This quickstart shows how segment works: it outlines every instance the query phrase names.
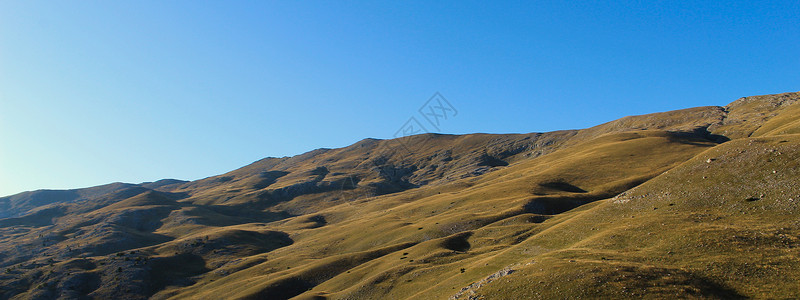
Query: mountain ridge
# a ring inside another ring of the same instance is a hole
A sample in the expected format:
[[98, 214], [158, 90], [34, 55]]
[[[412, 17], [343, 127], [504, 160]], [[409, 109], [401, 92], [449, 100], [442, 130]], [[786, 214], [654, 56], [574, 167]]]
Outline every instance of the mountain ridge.
[[[728, 261], [736, 254], [718, 246], [712, 250], [727, 266], [712, 268], [681, 240], [668, 235], [675, 231], [660, 229], [669, 245], [652, 247], [616, 238], [649, 240], [656, 222], [677, 222], [676, 228], [712, 228], [711, 232], [728, 233], [718, 220], [770, 220], [766, 216], [785, 216], [773, 221], [786, 229], [767, 239], [747, 239], [736, 243], [742, 247], [768, 247], [771, 261], [785, 265], [796, 260], [780, 253], [799, 243], [793, 236], [800, 228], [786, 217], [800, 213], [796, 207], [768, 197], [773, 194], [800, 199], [787, 184], [800, 177], [792, 159], [800, 130], [799, 92], [739, 98], [725, 106], [709, 106], [627, 117], [584, 129], [522, 134], [417, 135], [388, 140], [367, 138], [343, 148], [313, 150], [291, 157], [265, 158], [229, 172], [194, 181], [166, 180], [136, 184], [117, 183], [77, 190], [27, 192], [0, 198], [0, 265], [7, 271], [0, 276], [1, 298], [189, 298], [222, 295], [232, 298], [399, 298], [552, 297], [604, 295], [611, 297], [646, 295], [650, 285], [658, 288], [651, 296], [677, 295], [701, 298], [770, 297], [767, 289], [746, 283], [747, 279], [765, 283], [796, 270], [766, 273]], [[720, 189], [719, 208], [704, 206], [700, 217], [693, 202], [663, 190], [662, 186], [675, 186], [674, 191], [694, 191], [690, 186], [677, 184], [686, 179], [763, 189], [737, 199], [742, 189]], [[778, 185], [754, 184], [766, 179], [729, 171], [744, 166], [782, 176]], [[732, 213], [744, 205], [773, 202], [759, 214], [742, 216]], [[681, 248], [683, 260], [660, 260], [662, 248]], [[744, 236], [759, 235], [742, 226], [724, 225]], [[798, 289], [780, 288], [781, 296], [800, 296]], [[700, 180], [684, 168], [707, 170]], [[718, 235], [694, 235], [693, 240], [715, 239]], [[531, 289], [523, 284], [532, 282], [548, 289]], [[638, 203], [636, 209], [618, 208], [625, 203]], [[547, 267], [549, 271], [535, 270], [536, 263]], [[764, 277], [758, 281], [741, 270]], [[754, 226], [774, 231], [772, 224]], [[638, 221], [636, 214], [655, 221]], [[596, 279], [613, 284], [597, 286]], [[582, 271], [597, 277], [580, 277]], [[673, 215], [657, 215], [670, 210]]]

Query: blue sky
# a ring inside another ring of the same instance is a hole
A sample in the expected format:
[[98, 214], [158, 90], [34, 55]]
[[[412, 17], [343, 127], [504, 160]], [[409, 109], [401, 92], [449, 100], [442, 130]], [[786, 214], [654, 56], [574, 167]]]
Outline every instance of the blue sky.
[[479, 132], [514, 133], [585, 128], [625, 116], [698, 106], [726, 104], [741, 96], [800, 91], [800, 1], [738, 1], [685, 3], [681, 1], [531, 1], [525, 4], [494, 1], [395, 1], [1, 1], [0, 6], [0, 196], [35, 189], [79, 188], [118, 181], [134, 183], [169, 178], [192, 180], [223, 173], [268, 156], [290, 156], [321, 147], [343, 147], [366, 137], [389, 138], [437, 91], [458, 109], [458, 115], [443, 122], [438, 132], [455, 134]]

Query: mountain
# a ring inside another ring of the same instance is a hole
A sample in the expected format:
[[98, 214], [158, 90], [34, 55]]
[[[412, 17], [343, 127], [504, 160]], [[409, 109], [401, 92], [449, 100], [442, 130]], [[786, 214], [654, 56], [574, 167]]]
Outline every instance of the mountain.
[[417, 135], [390, 140], [366, 139], [340, 149], [319, 149], [292, 157], [266, 158], [227, 173], [195, 181], [164, 180], [139, 184], [115, 183], [86, 189], [26, 192], [0, 199], [0, 299], [216, 298], [257, 299], [393, 299], [628, 298], [800, 298], [800, 187], [800, 92], [741, 98], [723, 107], [713, 106], [627, 117], [586, 129], [524, 134]]

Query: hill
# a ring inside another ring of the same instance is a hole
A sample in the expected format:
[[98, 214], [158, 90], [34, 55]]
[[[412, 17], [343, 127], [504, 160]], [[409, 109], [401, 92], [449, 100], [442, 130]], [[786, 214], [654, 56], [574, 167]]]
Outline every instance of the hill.
[[524, 134], [417, 135], [390, 140], [365, 139], [345, 148], [316, 150], [292, 157], [266, 158], [227, 173], [195, 181], [166, 180], [139, 184], [116, 183], [92, 188], [62, 191], [36, 191], [0, 198], [0, 299], [99, 298], [373, 299], [610, 298], [799, 298], [800, 194], [800, 159], [800, 93], [744, 97], [722, 107], [702, 107], [624, 118], [586, 129]]

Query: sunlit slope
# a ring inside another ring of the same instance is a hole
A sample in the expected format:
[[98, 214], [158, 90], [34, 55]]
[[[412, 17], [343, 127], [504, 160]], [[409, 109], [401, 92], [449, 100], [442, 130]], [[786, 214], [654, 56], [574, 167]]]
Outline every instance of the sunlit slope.
[[337, 192], [344, 190], [351, 196], [371, 196], [398, 192], [430, 184], [440, 184], [467, 177], [480, 175], [519, 160], [551, 152], [573, 135], [575, 131], [507, 135], [474, 134], [459, 136], [454, 135], [426, 134], [391, 140], [366, 139], [348, 147], [337, 149], [319, 149], [298, 156], [285, 158], [268, 158], [231, 172], [194, 182], [168, 190], [172, 192], [184, 192], [191, 196], [186, 200], [196, 204], [229, 206], [260, 209], [270, 208], [299, 214], [306, 213], [319, 209], [320, 200], [336, 204], [346, 199]]
[[[425, 187], [411, 191], [331, 207], [313, 215], [289, 219], [281, 224], [269, 224], [270, 228], [289, 233], [295, 243], [263, 255], [263, 263], [216, 278], [212, 277], [189, 288], [171, 292], [178, 297], [207, 296], [224, 292], [243, 297], [289, 297], [302, 294], [365, 298], [410, 296], [422, 286], [430, 287], [431, 282], [449, 282], [428, 291], [434, 295], [450, 293], [453, 285], [459, 287], [469, 284], [470, 277], [499, 266], [479, 264], [547, 226], [538, 224], [554, 215], [594, 200], [611, 197], [666, 170], [715, 144], [704, 140], [683, 138], [661, 131], [638, 131], [600, 136], [593, 140], [521, 163], [476, 179], [467, 178], [449, 185]], [[460, 268], [470, 269], [461, 274]]]
[[[800, 98], [800, 92], [771, 95], [744, 97], [739, 99], [723, 107], [726, 113], [724, 119], [719, 123], [711, 126], [709, 129], [712, 133], [722, 135], [732, 139], [747, 137], [751, 136], [758, 131], [768, 122], [791, 106], [796, 103]], [[776, 125], [784, 122], [774, 120], [769, 127]], [[784, 119], [788, 116], [784, 114]]]
[[[739, 298], [800, 298], [800, 256], [798, 252], [800, 229], [800, 185], [800, 134], [773, 137], [740, 139], [712, 148], [681, 165], [619, 196], [564, 214], [563, 221], [507, 250], [513, 254], [505, 261], [517, 263], [514, 272], [476, 291], [487, 299], [498, 298], [631, 297], [661, 298], [682, 297]], [[540, 252], [532, 256], [527, 251]]]
[[800, 103], [795, 102], [791, 105], [787, 105], [778, 110], [776, 115], [767, 121], [756, 130], [753, 132], [752, 136], [770, 136], [788, 134], [795, 134], [800, 133]]
[[292, 157], [266, 158], [228, 173], [191, 182], [167, 180], [138, 184], [116, 184], [65, 191], [33, 191], [0, 199], [0, 299], [86, 298], [91, 299], [201, 298], [280, 299], [296, 298], [363, 299], [430, 299], [611, 297], [682, 298], [798, 298], [797, 240], [797, 159], [800, 93], [744, 97], [724, 107], [702, 107], [623, 118], [587, 129], [525, 134], [418, 135], [389, 140], [366, 139], [340, 149], [319, 149]]
[[697, 137], [719, 141], [724, 141], [725, 137], [713, 135], [709, 132], [708, 128], [722, 123], [726, 118], [726, 112], [724, 107], [712, 106], [705, 106], [643, 115], [633, 116], [629, 116], [579, 131], [572, 143], [591, 139], [603, 134], [615, 132], [623, 132], [633, 130], [643, 130], [647, 129], [674, 132], [678, 132]]

